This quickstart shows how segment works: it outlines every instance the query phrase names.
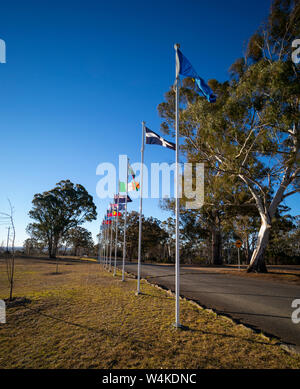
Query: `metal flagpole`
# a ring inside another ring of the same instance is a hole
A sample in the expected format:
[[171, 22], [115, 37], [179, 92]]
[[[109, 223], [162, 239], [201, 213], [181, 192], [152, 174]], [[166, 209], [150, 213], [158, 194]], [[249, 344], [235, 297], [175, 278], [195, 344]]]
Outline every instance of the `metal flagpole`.
[[140, 294], [140, 286], [141, 266], [141, 247], [142, 227], [142, 207], [143, 187], [143, 172], [144, 152], [144, 139], [145, 127], [145, 123], [143, 120], [142, 125], [142, 137], [141, 158], [141, 167], [140, 174], [141, 178], [140, 187], [140, 198], [139, 227], [139, 231], [138, 252], [138, 269], [137, 286], [137, 290], [136, 295]]
[[103, 229], [102, 244], [102, 259], [103, 267], [105, 267], [105, 226], [103, 223]]
[[[115, 226], [116, 224], [115, 242], [115, 251], [114, 268], [114, 276], [116, 276], [116, 270], [117, 254], [117, 247], [118, 231], [118, 222], [119, 206], [119, 191], [118, 189], [118, 193], [117, 210], [116, 221]], [[118, 184], [119, 186], [119, 183]]]
[[102, 221], [102, 234], [101, 239], [102, 237], [101, 242], [101, 257], [102, 267], [104, 264], [104, 249], [105, 245], [104, 247], [105, 242], [104, 237], [105, 231], [104, 226]]
[[106, 258], [107, 256], [106, 260], [107, 264], [106, 267], [108, 271], [109, 269], [109, 243], [110, 227], [109, 220], [107, 220], [108, 224], [107, 225], [107, 253]]
[[179, 166], [178, 164], [179, 160], [178, 155], [179, 157], [179, 84], [179, 67], [178, 50], [180, 46], [178, 43], [174, 45], [175, 50], [176, 66], [176, 75], [175, 86], [176, 90], [175, 103], [175, 121], [176, 143], [175, 159], [176, 169], [176, 176], [175, 180], [176, 186], [175, 192], [176, 210], [176, 238], [175, 261], [175, 321], [174, 325], [177, 329], [181, 327], [180, 320], [180, 302], [179, 298], [180, 294], [180, 266], [179, 243], [179, 186]]
[[104, 224], [104, 230], [103, 235], [104, 233], [103, 238], [104, 238], [103, 245], [103, 266], [105, 269], [105, 263], [106, 247], [106, 224]]
[[109, 262], [109, 271], [113, 270], [112, 269], [112, 242], [113, 234], [112, 229], [113, 231], [112, 227], [113, 225], [112, 220], [109, 221], [111, 222], [110, 225], [111, 226], [110, 233], [110, 247]]
[[98, 256], [99, 264], [101, 264], [101, 235], [102, 237], [101, 230], [101, 225], [100, 223], [99, 233], [99, 237], [98, 246], [99, 244], [98, 251]]
[[106, 254], [107, 250], [106, 249], [106, 245], [107, 227], [106, 221], [105, 219], [104, 239], [104, 269], [106, 269]]
[[106, 256], [105, 260], [106, 264], [106, 270], [108, 270], [108, 251], [109, 245], [108, 247], [109, 243], [109, 227], [108, 220], [106, 220], [107, 224], [106, 225]]
[[125, 279], [125, 267], [126, 249], [126, 236], [127, 218], [127, 205], [128, 187], [128, 156], [127, 158], [126, 179], [126, 190], [125, 207], [124, 224], [124, 228], [123, 253], [122, 273], [122, 280], [124, 283]]
[[103, 236], [103, 260], [102, 258], [103, 264], [104, 269], [105, 267], [105, 251], [106, 239], [105, 241], [106, 237], [106, 225], [104, 225]]

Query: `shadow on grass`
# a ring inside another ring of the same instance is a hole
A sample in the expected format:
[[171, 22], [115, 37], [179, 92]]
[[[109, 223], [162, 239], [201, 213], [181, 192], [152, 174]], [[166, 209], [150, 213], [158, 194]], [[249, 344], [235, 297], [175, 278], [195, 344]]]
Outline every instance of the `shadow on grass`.
[[31, 300], [25, 297], [15, 297], [11, 300], [7, 299], [4, 300], [7, 308], [12, 308], [18, 306], [26, 306], [26, 305], [31, 303]]
[[[129, 342], [132, 344], [139, 344], [143, 347], [147, 347], [149, 349], [157, 348], [161, 348], [165, 350], [166, 345], [161, 345], [153, 344], [149, 342], [135, 338], [130, 335], [122, 335], [121, 332], [115, 333], [110, 329], [109, 330], [104, 328], [100, 329], [91, 327], [81, 324], [70, 321], [47, 314], [40, 312], [40, 311], [27, 306], [25, 304], [21, 304], [25, 308], [41, 316], [64, 323], [68, 325], [74, 326], [94, 333], [106, 336], [112, 339], [116, 339], [116, 346], [120, 340]], [[278, 346], [279, 342], [272, 344], [268, 342], [254, 340], [247, 337], [233, 335], [224, 333], [209, 331], [201, 330], [194, 328], [190, 326], [183, 326], [182, 330], [185, 333], [189, 332], [198, 334], [215, 336], [227, 338], [236, 339], [254, 344], [266, 345], [271, 346]], [[186, 353], [182, 350], [180, 350], [180, 353], [190, 355], [190, 353]], [[178, 329], [174, 328], [174, 332], [178, 334]], [[119, 326], [122, 327], [122, 322]], [[147, 296], [152, 297], [151, 294]]]
[[174, 297], [162, 296], [160, 296], [148, 293], [141, 292], [140, 295], [141, 296], [149, 297], [164, 300], [162, 299], [169, 300], [174, 300]]

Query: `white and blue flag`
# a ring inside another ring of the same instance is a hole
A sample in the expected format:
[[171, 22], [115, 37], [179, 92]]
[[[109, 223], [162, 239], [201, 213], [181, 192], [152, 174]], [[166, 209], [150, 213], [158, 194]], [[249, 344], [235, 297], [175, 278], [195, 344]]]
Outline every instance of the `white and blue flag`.
[[151, 144], [160, 145], [164, 147], [166, 147], [173, 150], [176, 150], [176, 145], [173, 143], [168, 141], [153, 131], [149, 129], [146, 126], [145, 130], [146, 136], [146, 144]]

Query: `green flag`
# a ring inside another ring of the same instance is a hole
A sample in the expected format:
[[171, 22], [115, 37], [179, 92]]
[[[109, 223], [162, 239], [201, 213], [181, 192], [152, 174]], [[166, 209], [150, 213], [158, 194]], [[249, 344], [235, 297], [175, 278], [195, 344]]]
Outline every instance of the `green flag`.
[[126, 192], [126, 183], [124, 182], [119, 182], [119, 192]]

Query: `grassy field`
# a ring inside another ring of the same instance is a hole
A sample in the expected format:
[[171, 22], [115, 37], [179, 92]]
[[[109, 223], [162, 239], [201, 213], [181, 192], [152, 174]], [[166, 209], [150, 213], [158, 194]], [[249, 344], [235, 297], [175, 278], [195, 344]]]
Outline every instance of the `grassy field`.
[[[243, 326], [234, 324], [231, 320], [214, 314], [213, 312], [201, 309], [186, 301], [181, 301], [182, 322], [189, 330], [177, 330], [171, 326], [174, 319], [174, 298], [165, 292], [144, 282], [142, 284], [143, 295], [135, 297], [136, 282], [133, 278], [121, 283], [119, 274], [115, 277], [103, 270], [100, 265], [92, 262], [60, 261], [59, 274], [55, 274], [56, 261], [31, 259], [17, 259], [16, 264], [16, 275], [14, 295], [19, 298], [7, 308], [7, 324], [0, 324], [0, 368], [7, 368], [197, 368], [300, 368], [300, 356], [289, 354], [282, 349], [275, 339], [271, 340]], [[0, 258], [0, 299], [8, 298], [8, 287], [4, 260]]]

